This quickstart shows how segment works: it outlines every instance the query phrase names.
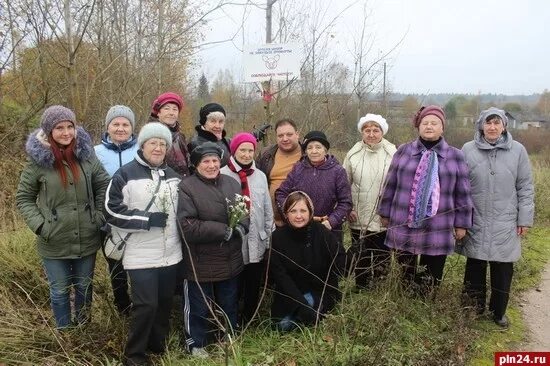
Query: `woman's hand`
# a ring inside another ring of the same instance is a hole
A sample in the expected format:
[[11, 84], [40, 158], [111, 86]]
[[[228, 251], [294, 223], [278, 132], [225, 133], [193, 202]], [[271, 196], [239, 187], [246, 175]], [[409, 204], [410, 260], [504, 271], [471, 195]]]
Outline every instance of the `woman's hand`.
[[328, 230], [332, 230], [332, 227], [328, 219], [324, 220], [323, 219], [322, 223]]
[[387, 228], [388, 228], [389, 224], [389, 218], [385, 217], [380, 216], [382, 217], [380, 217], [381, 226]]
[[348, 214], [348, 218], [349, 222], [353, 223], [357, 221], [358, 219], [358, 215], [356, 211], [354, 210], [353, 210]]
[[466, 233], [466, 229], [462, 228], [454, 228], [454, 234], [455, 240], [460, 240], [464, 237]]
[[528, 227], [522, 226], [518, 226], [517, 229], [517, 235], [520, 236], [525, 235], [527, 233], [528, 229]]

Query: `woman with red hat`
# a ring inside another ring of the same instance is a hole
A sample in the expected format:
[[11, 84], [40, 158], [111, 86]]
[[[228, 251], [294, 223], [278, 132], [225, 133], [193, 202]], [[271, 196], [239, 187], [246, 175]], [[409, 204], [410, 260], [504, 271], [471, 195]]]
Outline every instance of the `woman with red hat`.
[[[443, 273], [446, 257], [454, 251], [455, 241], [463, 238], [467, 229], [471, 227], [473, 207], [471, 197], [468, 170], [463, 153], [458, 149], [447, 144], [443, 136], [445, 121], [445, 113], [439, 106], [431, 105], [421, 108], [416, 114], [413, 121], [419, 135], [418, 139], [400, 146], [394, 155], [386, 178], [378, 209], [382, 226], [387, 228], [386, 246], [396, 251], [398, 260], [403, 267], [405, 280], [421, 285], [420, 290], [430, 290], [442, 281]], [[426, 267], [425, 273], [418, 273], [417, 264], [417, 256], [420, 256], [420, 265]]]
[[175, 93], [171, 92], [167, 92], [158, 96], [153, 102], [151, 114], [151, 122], [160, 122], [167, 126], [172, 134], [172, 147], [166, 152], [166, 161], [168, 165], [183, 177], [189, 175], [189, 154], [185, 135], [180, 130], [179, 115], [183, 108], [184, 104], [182, 97]]

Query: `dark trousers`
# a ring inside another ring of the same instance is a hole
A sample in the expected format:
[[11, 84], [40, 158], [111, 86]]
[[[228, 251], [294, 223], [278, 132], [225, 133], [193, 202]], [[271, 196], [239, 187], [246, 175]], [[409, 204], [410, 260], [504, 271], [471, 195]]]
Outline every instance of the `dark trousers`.
[[[443, 272], [447, 255], [438, 255], [434, 256], [425, 254], [419, 255], [403, 251], [396, 251], [397, 259], [403, 269], [405, 281], [409, 283], [415, 283], [424, 287], [430, 287], [437, 286], [442, 282]], [[422, 267], [426, 266], [426, 270], [423, 274], [418, 272], [418, 265]], [[417, 263], [420, 256], [419, 264]]]
[[243, 271], [240, 276], [239, 291], [240, 292], [239, 296], [243, 302], [242, 321], [247, 322], [252, 319], [260, 300], [260, 291], [265, 278], [266, 267], [264, 261], [257, 263], [250, 263], [245, 265]]
[[356, 287], [365, 288], [372, 280], [386, 273], [390, 258], [389, 248], [385, 246], [386, 231], [376, 232], [366, 231], [363, 238], [360, 237], [361, 230], [351, 229], [351, 233], [352, 245], [348, 251], [348, 259], [354, 267]]
[[130, 328], [124, 356], [130, 361], [137, 363], [147, 359], [146, 352], [160, 353], [164, 351], [169, 330], [169, 319], [176, 282], [176, 265], [166, 267], [146, 269], [127, 270], [131, 283], [131, 295], [132, 303]]
[[480, 260], [472, 258], [467, 258], [464, 280], [464, 292], [473, 302], [479, 314], [484, 312], [486, 305], [486, 284], [487, 266], [489, 263], [490, 269], [490, 276], [491, 292], [489, 306], [489, 310], [496, 319], [501, 319], [505, 314], [507, 307], [513, 274], [513, 263], [509, 262], [500, 262]]
[[[184, 301], [183, 307], [185, 334], [186, 332], [186, 342], [188, 350], [205, 347], [208, 343], [208, 333], [210, 326], [208, 319], [210, 317], [214, 317], [229, 329], [235, 329], [237, 325], [238, 295], [238, 283], [239, 275], [230, 279], [214, 282], [198, 282], [190, 280], [184, 280], [184, 287], [183, 291]], [[210, 305], [217, 314], [211, 314], [208, 305]], [[221, 310], [224, 315], [220, 317], [217, 310]]]
[[128, 292], [128, 277], [127, 273], [124, 269], [121, 261], [114, 260], [106, 257], [108, 265], [111, 283], [113, 291], [115, 305], [119, 313], [124, 314], [129, 313], [131, 304], [130, 298]]

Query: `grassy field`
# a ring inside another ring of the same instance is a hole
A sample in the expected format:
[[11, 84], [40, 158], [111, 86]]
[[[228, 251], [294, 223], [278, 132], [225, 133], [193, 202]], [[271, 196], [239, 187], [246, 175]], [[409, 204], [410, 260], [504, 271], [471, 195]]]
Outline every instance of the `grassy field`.
[[[532, 287], [540, 280], [541, 269], [550, 257], [550, 249], [546, 242], [550, 232], [550, 163], [543, 158], [534, 157], [533, 162], [536, 186], [536, 228], [532, 229], [523, 244], [523, 257], [516, 267], [513, 295], [509, 312], [513, 324], [508, 331], [503, 331], [487, 318], [478, 318], [470, 312], [463, 311], [460, 304], [464, 259], [456, 255], [448, 257], [444, 282], [434, 299], [411, 296], [398, 285], [398, 271], [392, 270], [389, 276], [372, 290], [359, 293], [352, 292], [353, 280], [345, 280], [341, 282], [342, 301], [336, 310], [316, 328], [306, 328], [283, 334], [272, 331], [267, 315], [270, 293], [266, 294], [258, 320], [246, 329], [222, 342], [209, 347], [212, 357], [206, 360], [195, 360], [186, 355], [180, 344], [181, 322], [179, 306], [175, 306], [172, 333], [167, 353], [162, 357], [154, 358], [157, 365], [228, 365], [243, 366], [254, 365], [271, 366], [320, 365], [492, 365], [494, 351], [514, 349], [524, 339], [526, 332], [517, 304], [517, 298], [520, 292]], [[54, 330], [48, 295], [48, 287], [36, 251], [33, 234], [24, 229], [0, 234], [0, 362], [10, 365], [118, 365], [121, 358], [128, 326], [126, 319], [119, 317], [112, 304], [112, 296], [104, 259], [98, 254], [91, 324], [61, 333]]]

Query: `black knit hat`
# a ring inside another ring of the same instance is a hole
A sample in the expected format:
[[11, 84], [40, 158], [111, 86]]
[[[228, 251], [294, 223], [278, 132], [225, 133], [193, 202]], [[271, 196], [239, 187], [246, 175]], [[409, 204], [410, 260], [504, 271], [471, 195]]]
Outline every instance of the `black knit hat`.
[[309, 131], [305, 136], [302, 145], [303, 150], [305, 151], [308, 143], [312, 141], [317, 141], [321, 143], [327, 150], [330, 149], [330, 144], [326, 136], [323, 132], [319, 131]]
[[193, 149], [190, 155], [190, 159], [193, 166], [197, 167], [203, 157], [207, 155], [217, 155], [221, 160], [223, 157], [223, 150], [220, 146], [213, 142], [208, 141], [201, 144]]
[[201, 108], [199, 112], [199, 123], [200, 125], [204, 125], [206, 123], [207, 117], [210, 113], [215, 112], [222, 112], [225, 117], [226, 113], [224, 109], [220, 104], [214, 103], [208, 103]]

